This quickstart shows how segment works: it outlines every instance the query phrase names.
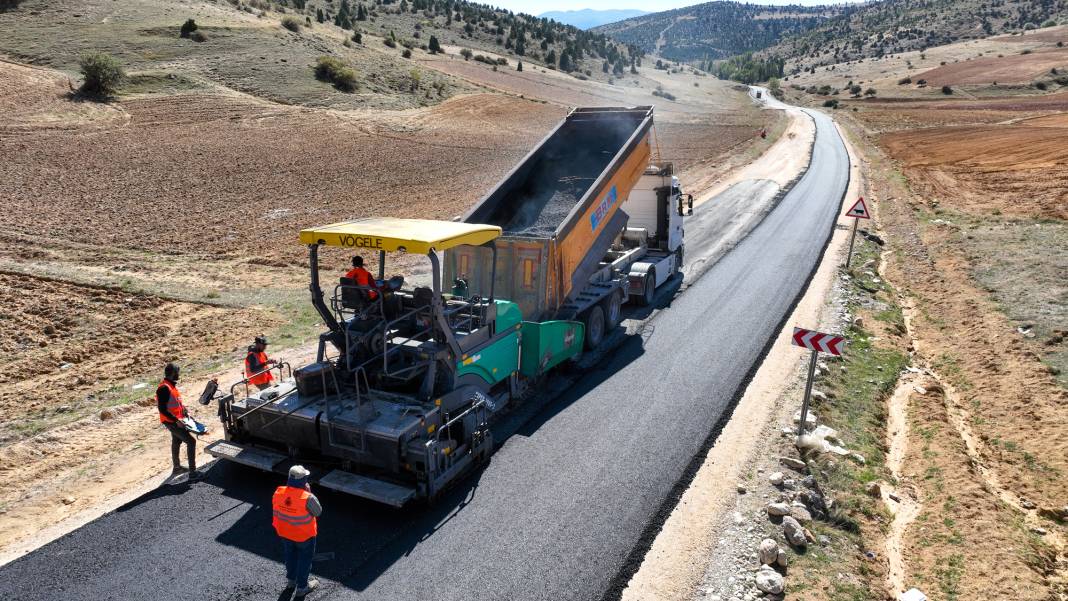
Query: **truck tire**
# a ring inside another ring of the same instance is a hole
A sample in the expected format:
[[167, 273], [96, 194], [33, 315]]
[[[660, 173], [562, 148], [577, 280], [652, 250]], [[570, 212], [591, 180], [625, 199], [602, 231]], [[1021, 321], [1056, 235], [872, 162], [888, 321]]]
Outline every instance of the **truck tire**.
[[585, 347], [589, 350], [594, 350], [603, 341], [605, 330], [605, 314], [601, 305], [597, 304], [590, 308], [585, 314], [584, 320], [585, 326]]
[[615, 291], [602, 301], [604, 309], [605, 319], [606, 331], [610, 331], [620, 324], [621, 320], [622, 306], [623, 300], [621, 292]]
[[656, 282], [655, 269], [651, 269], [647, 272], [644, 284], [643, 293], [638, 298], [638, 304], [641, 306], [647, 306], [652, 304], [655, 297]]

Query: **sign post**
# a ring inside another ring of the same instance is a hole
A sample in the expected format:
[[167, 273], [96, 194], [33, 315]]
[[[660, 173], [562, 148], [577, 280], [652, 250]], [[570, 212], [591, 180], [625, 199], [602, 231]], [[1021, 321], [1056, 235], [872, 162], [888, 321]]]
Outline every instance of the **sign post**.
[[850, 265], [859, 219], [870, 219], [870, 215], [863, 198], [861, 196], [856, 203], [848, 210], [847, 215], [855, 218], [854, 225], [851, 236], [847, 260], [845, 267], [848, 269]]
[[798, 437], [803, 435], [807, 418], [815, 369], [819, 352], [825, 352], [840, 357], [845, 340], [843, 337], [795, 327], [793, 335], [793, 344], [812, 351], [809, 366], [807, 379], [798, 428]]

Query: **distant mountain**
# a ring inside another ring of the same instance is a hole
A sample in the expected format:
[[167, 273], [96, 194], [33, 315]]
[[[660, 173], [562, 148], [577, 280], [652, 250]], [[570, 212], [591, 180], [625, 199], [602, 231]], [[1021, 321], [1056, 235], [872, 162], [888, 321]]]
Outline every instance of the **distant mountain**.
[[602, 25], [647, 14], [647, 11], [632, 9], [608, 10], [580, 9], [582, 10], [552, 11], [543, 13], [537, 16], [550, 19], [585, 30]]
[[597, 27], [593, 31], [606, 34], [620, 42], [637, 46], [648, 52], [658, 51], [661, 56], [673, 60], [691, 62], [724, 58], [769, 47], [789, 36], [805, 33], [823, 24], [827, 19], [840, 13], [841, 8], [834, 6], [779, 6], [717, 1], [637, 17]]
[[715, 1], [663, 12], [652, 13], [597, 27], [591, 31], [606, 34], [615, 40], [673, 60], [709, 66], [707, 62], [749, 52], [786, 59], [790, 71], [947, 44], [960, 40], [982, 38], [997, 34], [1022, 31], [1064, 22], [1068, 16], [1068, 0], [876, 0], [867, 2], [821, 6], [759, 5], [727, 1]]

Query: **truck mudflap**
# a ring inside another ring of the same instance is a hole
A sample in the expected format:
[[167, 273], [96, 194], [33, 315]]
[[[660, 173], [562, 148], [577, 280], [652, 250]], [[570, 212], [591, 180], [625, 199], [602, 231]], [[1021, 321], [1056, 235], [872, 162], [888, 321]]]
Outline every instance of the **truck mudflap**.
[[276, 466], [288, 459], [285, 455], [268, 450], [251, 447], [230, 441], [219, 440], [205, 447], [206, 452], [215, 457], [266, 471], [273, 471]]
[[325, 487], [359, 497], [400, 508], [417, 495], [415, 489], [335, 469], [319, 479], [318, 484]]

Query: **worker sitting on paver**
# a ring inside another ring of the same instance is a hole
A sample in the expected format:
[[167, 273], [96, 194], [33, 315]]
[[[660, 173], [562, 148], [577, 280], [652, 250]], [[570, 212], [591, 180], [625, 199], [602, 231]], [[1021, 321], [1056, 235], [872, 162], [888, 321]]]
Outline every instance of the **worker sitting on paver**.
[[353, 256], [352, 261], [353, 267], [346, 273], [344, 277], [351, 279], [355, 285], [366, 288], [371, 288], [368, 290], [362, 290], [365, 294], [365, 298], [370, 301], [374, 301], [378, 297], [378, 293], [375, 289], [375, 281], [370, 272], [364, 268], [364, 259], [360, 256]]
[[269, 366], [276, 365], [277, 361], [266, 357], [267, 338], [261, 335], [254, 338], [254, 345], [248, 346], [248, 353], [245, 359], [245, 375], [249, 383], [256, 386], [259, 390], [263, 390], [273, 385], [274, 381], [272, 373], [268, 370]]
[[317, 530], [317, 518], [322, 514], [322, 507], [316, 496], [312, 494], [308, 480], [310, 472], [301, 465], [294, 465], [289, 471], [287, 484], [277, 488], [272, 498], [273, 516], [272, 523], [278, 536], [282, 538], [287, 578], [287, 590], [297, 588], [294, 594], [298, 597], [305, 596], [319, 585], [318, 579], [309, 579], [312, 561], [315, 553]]
[[[171, 433], [172, 476], [188, 471], [190, 481], [196, 480], [202, 477], [196, 470], [195, 447], [195, 439], [182, 422], [187, 414], [179, 392], [177, 388], [177, 382], [179, 378], [179, 367], [173, 363], [169, 363], [165, 366], [164, 377], [156, 391], [156, 398], [160, 421]], [[183, 443], [187, 445], [188, 468], [182, 467], [179, 460], [180, 448]]]

